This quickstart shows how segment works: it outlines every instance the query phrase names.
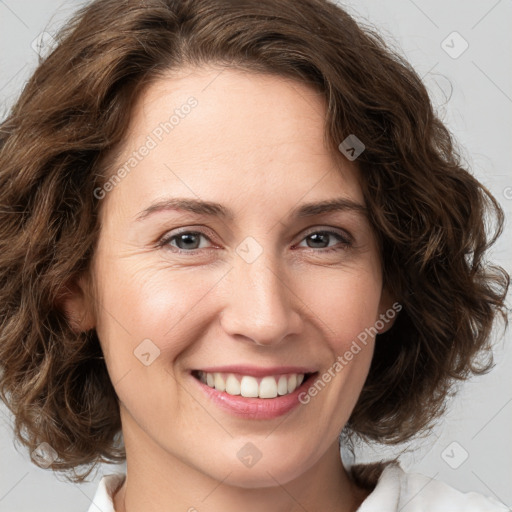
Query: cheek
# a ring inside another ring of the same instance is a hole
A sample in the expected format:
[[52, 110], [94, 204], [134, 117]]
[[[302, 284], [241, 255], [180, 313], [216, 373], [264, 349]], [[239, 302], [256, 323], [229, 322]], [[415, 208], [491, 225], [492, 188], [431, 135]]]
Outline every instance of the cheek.
[[162, 352], [171, 357], [181, 352], [195, 338], [200, 336], [202, 327], [212, 313], [212, 300], [215, 296], [215, 286], [225, 273], [225, 269], [211, 269], [202, 271], [198, 268], [174, 269], [161, 262], [149, 264], [142, 257], [140, 263], [118, 260], [102, 269], [103, 281], [103, 289], [100, 293], [104, 307], [100, 315], [103, 321], [99, 325], [98, 334], [118, 353], [125, 353], [128, 358], [144, 339], [151, 339]]
[[[207, 303], [212, 307], [212, 301], [207, 293], [220, 278], [205, 272], [175, 271], [155, 265], [135, 265], [125, 260], [113, 260], [111, 264], [105, 264], [98, 275], [101, 286], [99, 291], [101, 305], [97, 330], [103, 349], [110, 377], [119, 398], [126, 408], [141, 421], [151, 413], [164, 417], [184, 402], [175, 381], [169, 373], [169, 363], [192, 346], [194, 341], [200, 338], [208, 321]], [[144, 362], [144, 356], [147, 352], [149, 361]], [[162, 410], [162, 404], [166, 404], [167, 410]]]
[[323, 269], [309, 273], [301, 281], [301, 287], [300, 296], [305, 298], [305, 303], [317, 319], [330, 342], [333, 350], [338, 354], [343, 353], [350, 344], [361, 333], [375, 324], [378, 316], [381, 293], [381, 277], [378, 267], [371, 265], [340, 269]]

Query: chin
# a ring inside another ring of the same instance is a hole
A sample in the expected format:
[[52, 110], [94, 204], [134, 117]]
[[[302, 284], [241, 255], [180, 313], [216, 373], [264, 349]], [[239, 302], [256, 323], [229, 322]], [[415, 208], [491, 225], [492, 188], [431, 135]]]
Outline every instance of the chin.
[[252, 465], [247, 465], [236, 459], [226, 460], [224, 464], [216, 464], [211, 471], [206, 471], [211, 477], [226, 484], [236, 487], [245, 488], [255, 488], [275, 487], [277, 481], [283, 485], [299, 477], [304, 471], [304, 464], [300, 462], [297, 458], [292, 459], [284, 456], [276, 456], [275, 454], [265, 459], [264, 455]]

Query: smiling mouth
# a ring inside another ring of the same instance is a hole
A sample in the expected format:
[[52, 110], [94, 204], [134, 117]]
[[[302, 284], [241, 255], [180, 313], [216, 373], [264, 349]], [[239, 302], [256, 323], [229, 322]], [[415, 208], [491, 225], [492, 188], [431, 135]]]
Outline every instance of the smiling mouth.
[[251, 398], [261, 398], [270, 399], [291, 394], [305, 382], [319, 372], [309, 373], [291, 373], [258, 377], [236, 373], [218, 372], [207, 372], [199, 370], [193, 370], [192, 374], [195, 378], [211, 388], [221, 392], [225, 392], [230, 395]]

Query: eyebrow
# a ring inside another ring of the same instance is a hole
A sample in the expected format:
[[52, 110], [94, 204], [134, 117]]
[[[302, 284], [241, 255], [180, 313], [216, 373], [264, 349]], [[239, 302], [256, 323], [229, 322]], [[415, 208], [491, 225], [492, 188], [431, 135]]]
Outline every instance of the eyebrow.
[[[135, 218], [136, 221], [141, 221], [158, 212], [165, 211], [184, 211], [193, 213], [198, 215], [215, 216], [225, 219], [233, 219], [234, 215], [233, 211], [219, 203], [189, 198], [171, 198], [159, 200], [137, 214]], [[298, 206], [291, 210], [289, 217], [303, 218], [320, 215], [326, 213], [337, 211], [351, 211], [367, 215], [367, 208], [363, 205], [347, 198], [336, 198], [318, 202], [306, 203]]]

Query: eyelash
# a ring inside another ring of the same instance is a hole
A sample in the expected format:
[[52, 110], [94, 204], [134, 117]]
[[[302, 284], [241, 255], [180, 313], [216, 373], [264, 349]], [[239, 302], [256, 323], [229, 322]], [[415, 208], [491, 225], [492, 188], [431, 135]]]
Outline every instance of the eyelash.
[[[344, 236], [336, 231], [326, 230], [315, 230], [308, 233], [302, 238], [301, 242], [314, 234], [331, 235], [337, 238], [341, 242], [341, 246], [335, 247], [317, 248], [306, 247], [306, 249], [316, 251], [318, 250], [323, 253], [329, 253], [335, 251], [345, 250], [351, 247], [354, 244], [348, 234]], [[181, 231], [183, 232], [171, 235], [165, 235], [157, 242], [157, 247], [171, 247], [172, 252], [181, 254], [184, 253], [192, 255], [203, 249], [196, 249], [186, 250], [170, 245], [171, 241], [183, 235], [198, 235], [202, 236], [212, 243], [211, 239], [202, 231]]]

